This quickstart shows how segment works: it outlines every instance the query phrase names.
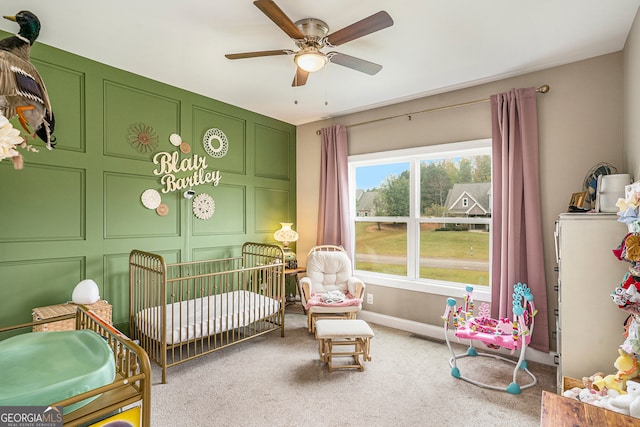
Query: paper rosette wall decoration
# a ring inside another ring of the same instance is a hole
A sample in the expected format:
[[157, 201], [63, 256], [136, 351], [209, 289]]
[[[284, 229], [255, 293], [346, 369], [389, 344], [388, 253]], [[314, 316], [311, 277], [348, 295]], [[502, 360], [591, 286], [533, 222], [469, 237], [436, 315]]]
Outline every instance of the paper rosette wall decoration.
[[157, 190], [153, 189], [147, 189], [142, 193], [141, 197], [141, 201], [144, 206], [148, 209], [156, 209], [161, 203], [161, 195]]
[[182, 141], [181, 135], [174, 133], [170, 135], [169, 140], [172, 145], [178, 147], [181, 145]]
[[156, 212], [159, 216], [167, 216], [169, 212], [169, 208], [167, 204], [161, 202], [155, 210]]
[[196, 196], [193, 200], [193, 211], [195, 216], [199, 219], [203, 220], [207, 220], [212, 217], [215, 210], [215, 203], [212, 197], [205, 193], [203, 193]]
[[132, 146], [140, 152], [143, 153], [152, 153], [158, 146], [158, 137], [154, 129], [150, 126], [143, 123], [135, 123], [130, 126], [129, 131], [128, 139]]
[[217, 158], [221, 158], [225, 156], [228, 150], [228, 140], [225, 134], [220, 129], [214, 128], [210, 128], [205, 134], [203, 138], [203, 146], [206, 152], [212, 157]]

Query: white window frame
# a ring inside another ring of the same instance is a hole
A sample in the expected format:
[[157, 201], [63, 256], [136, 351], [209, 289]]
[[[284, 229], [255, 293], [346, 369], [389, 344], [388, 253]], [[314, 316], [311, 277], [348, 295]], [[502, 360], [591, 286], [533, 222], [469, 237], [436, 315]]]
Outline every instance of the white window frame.
[[[424, 160], [481, 155], [491, 155], [491, 138], [484, 139], [427, 146], [423, 147], [380, 152], [348, 156], [349, 178], [350, 222], [394, 222], [407, 224], [407, 277], [360, 270], [356, 270], [356, 275], [368, 284], [448, 296], [464, 296], [465, 286], [451, 282], [420, 278], [418, 261], [420, 251], [419, 230], [420, 224], [433, 222], [458, 224], [465, 223], [477, 224], [482, 223], [491, 225], [492, 218], [422, 217], [419, 206], [420, 190], [418, 177], [420, 169], [420, 162]], [[384, 163], [400, 163], [408, 162], [410, 166], [410, 217], [397, 217], [357, 216], [355, 202], [356, 184], [356, 167], [372, 166]], [[481, 301], [491, 301], [491, 291], [490, 286], [474, 287], [474, 299]], [[352, 253], [355, 253], [355, 236], [352, 229]], [[492, 253], [490, 237], [489, 253]], [[490, 273], [491, 277], [491, 259], [489, 259]]]

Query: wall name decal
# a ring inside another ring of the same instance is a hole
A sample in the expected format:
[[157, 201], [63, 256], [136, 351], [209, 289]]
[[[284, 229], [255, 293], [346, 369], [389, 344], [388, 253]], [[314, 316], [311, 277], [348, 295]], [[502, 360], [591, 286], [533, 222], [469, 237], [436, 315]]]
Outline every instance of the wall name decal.
[[[198, 185], [211, 183], [217, 187], [221, 179], [221, 175], [219, 170], [213, 171], [207, 171], [207, 158], [195, 154], [190, 158], [180, 160], [178, 151], [175, 152], [160, 152], [155, 154], [153, 158], [153, 163], [160, 166], [152, 172], [157, 176], [161, 176], [160, 180], [163, 186], [162, 193], [168, 193], [174, 191], [191, 188]], [[175, 175], [184, 172], [193, 172], [192, 175], [179, 177]]]

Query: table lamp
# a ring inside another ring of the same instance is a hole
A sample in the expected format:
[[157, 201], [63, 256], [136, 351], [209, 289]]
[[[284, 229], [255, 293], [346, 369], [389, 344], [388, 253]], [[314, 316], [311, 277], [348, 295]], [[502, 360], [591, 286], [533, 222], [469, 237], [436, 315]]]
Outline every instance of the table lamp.
[[297, 241], [299, 237], [297, 232], [291, 229], [292, 223], [281, 222], [281, 228], [274, 233], [274, 239], [282, 244], [285, 257], [285, 261], [288, 267], [290, 267], [296, 259], [296, 254], [288, 247], [290, 243]]
[[76, 304], [93, 304], [97, 302], [100, 298], [98, 285], [91, 279], [86, 279], [79, 282], [75, 287], [72, 293], [72, 302]]

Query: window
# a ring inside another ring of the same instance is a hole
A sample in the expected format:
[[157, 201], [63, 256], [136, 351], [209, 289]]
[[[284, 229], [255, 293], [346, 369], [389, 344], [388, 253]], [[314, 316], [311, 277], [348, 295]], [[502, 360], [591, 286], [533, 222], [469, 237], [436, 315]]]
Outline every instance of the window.
[[469, 283], [476, 287], [475, 295], [489, 293], [490, 273], [491, 181], [491, 141], [487, 139], [412, 149], [353, 156], [349, 156], [349, 176], [352, 193], [351, 219], [354, 226], [354, 265], [359, 276], [370, 283], [433, 293], [450, 294], [452, 288], [462, 288]]

